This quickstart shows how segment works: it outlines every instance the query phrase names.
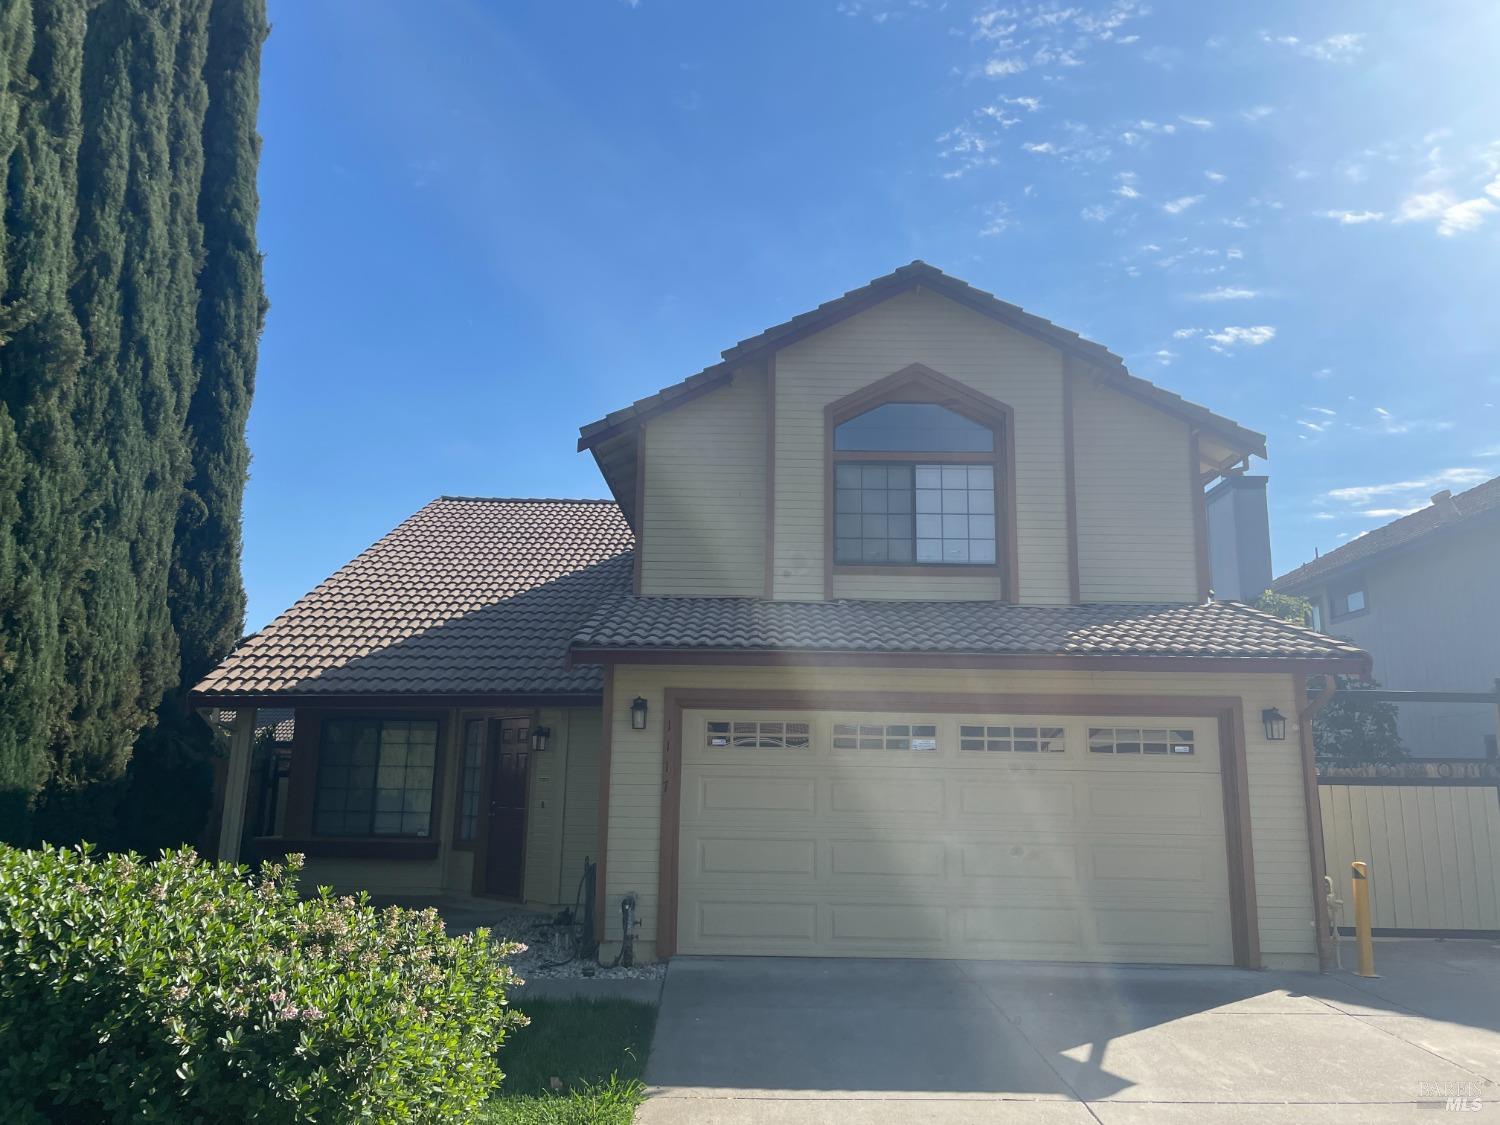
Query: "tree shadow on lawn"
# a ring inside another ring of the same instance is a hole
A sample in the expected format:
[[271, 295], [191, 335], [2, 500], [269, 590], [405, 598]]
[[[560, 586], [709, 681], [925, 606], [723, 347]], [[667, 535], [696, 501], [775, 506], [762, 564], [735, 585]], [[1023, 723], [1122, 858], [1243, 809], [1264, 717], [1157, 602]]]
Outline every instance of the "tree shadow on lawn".
[[567, 1123], [628, 1124], [644, 1096], [643, 1076], [655, 1027], [657, 1009], [652, 1005], [617, 999], [524, 1000], [519, 1007], [531, 1020], [530, 1025], [511, 1034], [502, 1048], [500, 1057], [505, 1079], [482, 1120], [493, 1125], [560, 1125]]

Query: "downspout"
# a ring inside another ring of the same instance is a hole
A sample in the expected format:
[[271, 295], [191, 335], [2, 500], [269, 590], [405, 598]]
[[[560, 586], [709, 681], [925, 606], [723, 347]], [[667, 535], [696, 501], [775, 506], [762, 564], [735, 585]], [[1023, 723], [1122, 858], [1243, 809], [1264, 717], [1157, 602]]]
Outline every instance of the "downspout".
[[1306, 699], [1305, 679], [1300, 675], [1293, 675], [1293, 684], [1300, 700], [1297, 712], [1304, 790], [1304, 800], [1311, 869], [1311, 887], [1315, 909], [1316, 949], [1320, 972], [1326, 972], [1332, 959], [1329, 943], [1330, 918], [1325, 884], [1326, 860], [1315, 758], [1313, 723], [1315, 716], [1331, 699], [1337, 687], [1337, 677], [1330, 673], [1324, 673], [1319, 693], [1310, 700]]

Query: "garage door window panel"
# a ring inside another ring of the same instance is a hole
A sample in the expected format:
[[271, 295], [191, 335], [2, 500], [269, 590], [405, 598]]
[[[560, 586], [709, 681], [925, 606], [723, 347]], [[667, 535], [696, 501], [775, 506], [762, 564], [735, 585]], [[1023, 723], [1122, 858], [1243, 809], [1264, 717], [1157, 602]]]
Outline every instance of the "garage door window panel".
[[1189, 729], [1105, 727], [1090, 727], [1089, 732], [1089, 750], [1095, 754], [1104, 754], [1167, 757], [1190, 756], [1196, 754], [1194, 732]]
[[936, 752], [939, 748], [936, 724], [900, 724], [836, 722], [833, 728], [832, 747], [837, 750], [903, 751]]
[[709, 719], [706, 725], [706, 748], [713, 750], [740, 749], [762, 749], [810, 751], [813, 744], [810, 722], [793, 720], [743, 720]]
[[1004, 726], [964, 724], [960, 726], [959, 750], [967, 752], [1063, 753], [1066, 749], [1064, 728], [1056, 726]]

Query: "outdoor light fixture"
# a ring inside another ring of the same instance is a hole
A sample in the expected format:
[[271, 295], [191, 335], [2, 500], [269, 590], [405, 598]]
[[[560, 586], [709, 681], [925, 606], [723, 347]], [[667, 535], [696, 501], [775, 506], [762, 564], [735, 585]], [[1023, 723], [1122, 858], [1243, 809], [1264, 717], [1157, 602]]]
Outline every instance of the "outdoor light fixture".
[[551, 733], [550, 728], [545, 726], [534, 726], [531, 733], [531, 749], [536, 752], [541, 752], [547, 750]]
[[1262, 719], [1267, 740], [1276, 741], [1281, 741], [1286, 739], [1287, 722], [1286, 717], [1281, 714], [1277, 708], [1273, 707], [1262, 711]]
[[632, 730], [645, 730], [647, 723], [648, 703], [644, 697], [638, 696], [632, 701], [630, 709]]

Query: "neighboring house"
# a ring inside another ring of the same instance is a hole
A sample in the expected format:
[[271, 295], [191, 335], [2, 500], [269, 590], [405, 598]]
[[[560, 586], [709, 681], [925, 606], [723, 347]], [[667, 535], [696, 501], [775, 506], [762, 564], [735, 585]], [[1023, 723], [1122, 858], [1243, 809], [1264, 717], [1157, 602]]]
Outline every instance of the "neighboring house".
[[[1365, 534], [1275, 579], [1275, 590], [1309, 599], [1314, 607], [1314, 628], [1351, 641], [1371, 654], [1380, 685], [1393, 690], [1493, 692], [1500, 674], [1500, 476], [1455, 496], [1445, 489], [1432, 497], [1430, 505]], [[1415, 756], [1477, 758], [1495, 755], [1496, 714], [1492, 706], [1433, 703], [1401, 705], [1398, 728], [1409, 751]]]
[[635, 895], [641, 957], [681, 953], [991, 957], [1315, 966], [1322, 845], [1304, 708], [1308, 675], [1367, 670], [1359, 649], [1231, 602], [1209, 602], [1203, 487], [1265, 452], [1263, 436], [1130, 375], [1112, 352], [918, 262], [730, 348], [714, 366], [583, 428], [579, 448], [591, 451], [616, 502], [442, 499], [423, 509], [244, 644], [195, 690], [200, 707], [241, 709], [228, 776], [223, 852], [238, 854], [253, 708], [297, 709], [284, 834], [254, 841], [258, 853], [305, 851], [315, 879], [385, 892], [489, 894], [549, 906], [571, 903], [585, 856], [597, 857], [606, 956], [619, 947], [621, 899]]

